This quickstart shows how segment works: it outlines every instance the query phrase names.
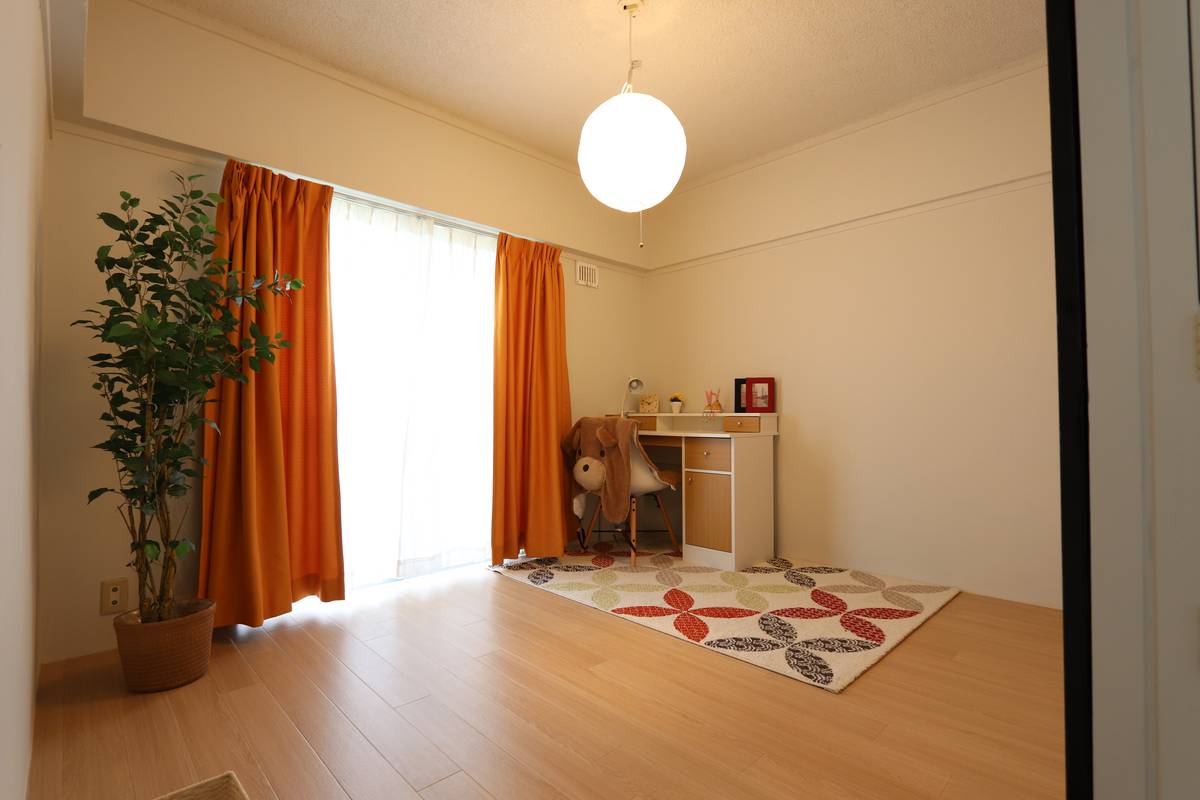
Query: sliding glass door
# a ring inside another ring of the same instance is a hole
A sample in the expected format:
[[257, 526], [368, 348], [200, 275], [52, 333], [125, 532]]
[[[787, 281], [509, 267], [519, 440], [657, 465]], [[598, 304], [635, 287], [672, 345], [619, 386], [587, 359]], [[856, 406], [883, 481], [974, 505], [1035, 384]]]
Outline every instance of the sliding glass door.
[[491, 505], [495, 237], [443, 224], [431, 219], [338, 195], [332, 204], [331, 265], [344, 547], [348, 585], [362, 585], [389, 578], [413, 576], [460, 564], [486, 561], [489, 556]]

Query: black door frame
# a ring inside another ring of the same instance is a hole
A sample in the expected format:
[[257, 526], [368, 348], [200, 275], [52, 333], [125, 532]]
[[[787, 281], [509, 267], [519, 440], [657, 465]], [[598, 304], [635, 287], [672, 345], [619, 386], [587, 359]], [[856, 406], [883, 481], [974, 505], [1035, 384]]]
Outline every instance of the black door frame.
[[1093, 797], [1093, 760], [1089, 438], [1083, 231], [1075, 12], [1073, 0], [1046, 0], [1047, 40], [1049, 82], [1057, 319], [1060, 470], [1062, 541], [1066, 762], [1067, 797], [1071, 800], [1086, 800]]

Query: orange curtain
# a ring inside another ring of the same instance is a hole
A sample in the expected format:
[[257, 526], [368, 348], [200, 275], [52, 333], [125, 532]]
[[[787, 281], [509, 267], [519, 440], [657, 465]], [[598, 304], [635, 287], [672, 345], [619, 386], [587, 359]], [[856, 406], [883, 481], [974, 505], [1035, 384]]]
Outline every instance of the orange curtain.
[[336, 434], [336, 409], [329, 276], [329, 217], [332, 187], [290, 179], [255, 166], [229, 160], [219, 189], [224, 201], [217, 208], [217, 257], [228, 259], [246, 288], [258, 277], [271, 281], [277, 272], [301, 279], [304, 287], [287, 298], [260, 292], [263, 307], [258, 311], [245, 304], [229, 310], [240, 317], [242, 338], [246, 338], [254, 321], [265, 335], [281, 330], [292, 347], [277, 351], [277, 362], [249, 375], [248, 383], [224, 380], [211, 392], [205, 416], [216, 421], [220, 432], [205, 429], [204, 452], [208, 462], [203, 487], [199, 595], [216, 601], [215, 625], [261, 625], [263, 620], [289, 611], [293, 601], [315, 593], [323, 600], [343, 599], [344, 589]]
[[497, 245], [494, 384], [494, 420], [492, 546], [492, 563], [517, 557], [522, 547], [529, 556], [561, 555], [570, 530], [567, 478], [559, 444], [572, 425], [566, 352], [565, 295], [559, 248], [501, 234]]

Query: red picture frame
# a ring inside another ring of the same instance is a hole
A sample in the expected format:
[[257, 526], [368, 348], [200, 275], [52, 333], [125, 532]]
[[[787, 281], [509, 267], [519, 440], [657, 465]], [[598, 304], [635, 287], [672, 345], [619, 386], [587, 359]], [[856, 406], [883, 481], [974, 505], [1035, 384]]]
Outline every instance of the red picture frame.
[[773, 377], [745, 378], [746, 406], [745, 413], [774, 413], [776, 409], [776, 383]]

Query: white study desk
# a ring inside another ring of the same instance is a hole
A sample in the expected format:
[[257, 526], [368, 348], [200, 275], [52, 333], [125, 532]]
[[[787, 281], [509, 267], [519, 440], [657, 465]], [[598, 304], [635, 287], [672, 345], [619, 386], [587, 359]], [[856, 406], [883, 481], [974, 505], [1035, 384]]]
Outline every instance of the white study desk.
[[672, 448], [679, 452], [682, 469], [683, 523], [683, 554], [686, 561], [728, 570], [739, 570], [774, 556], [774, 446], [778, 431], [778, 414], [734, 413], [705, 414], [693, 412], [676, 414], [629, 414], [629, 418], [639, 422], [639, 438], [654, 460], [656, 448]]

